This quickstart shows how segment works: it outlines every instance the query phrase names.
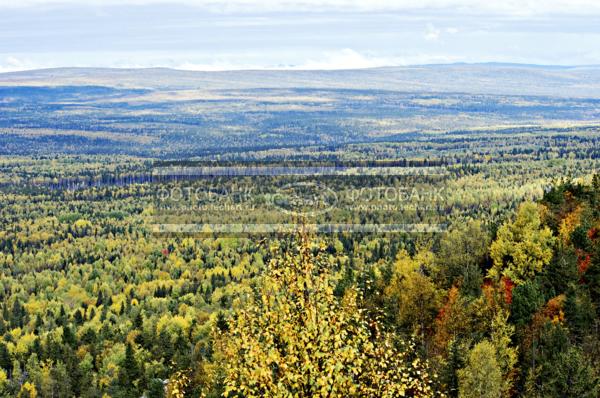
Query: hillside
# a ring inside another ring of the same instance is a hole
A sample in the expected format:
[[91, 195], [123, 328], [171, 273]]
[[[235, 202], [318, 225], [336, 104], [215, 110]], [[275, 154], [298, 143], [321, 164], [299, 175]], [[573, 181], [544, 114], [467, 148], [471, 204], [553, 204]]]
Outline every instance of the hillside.
[[185, 71], [162, 68], [138, 69], [66, 68], [27, 71], [0, 74], [0, 85], [47, 85], [51, 86], [68, 85], [97, 85], [113, 87], [171, 89], [201, 89], [210, 90], [266, 88], [296, 88], [361, 89], [428, 92], [517, 95], [540, 95], [595, 98], [600, 88], [600, 66], [580, 67], [565, 67], [491, 63], [487, 64], [464, 64], [430, 65], [349, 70], [253, 70], [210, 72]]
[[[482, 64], [429, 66], [338, 71], [261, 71], [191, 72], [162, 69], [125, 70], [117, 69], [51, 69], [0, 75], [0, 154], [26, 155], [69, 154], [116, 154], [166, 158], [190, 157], [242, 152], [249, 156], [266, 156], [257, 152], [289, 151], [293, 149], [295, 154], [329, 151], [347, 154], [349, 145], [382, 145], [410, 142], [409, 148], [387, 154], [402, 157], [447, 155], [465, 151], [473, 140], [496, 148], [507, 143], [506, 134], [526, 140], [536, 140], [549, 135], [573, 136], [587, 148], [594, 148], [600, 115], [597, 94], [600, 90], [600, 68], [575, 68]], [[447, 154], [424, 142], [451, 146]]]

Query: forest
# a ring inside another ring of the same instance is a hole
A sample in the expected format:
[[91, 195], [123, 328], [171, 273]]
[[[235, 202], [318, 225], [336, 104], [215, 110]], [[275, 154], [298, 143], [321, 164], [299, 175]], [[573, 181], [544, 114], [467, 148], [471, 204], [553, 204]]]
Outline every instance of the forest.
[[[254, 86], [232, 71], [228, 76], [147, 70], [147, 79], [125, 71], [56, 70], [0, 76], [0, 397], [172, 398], [193, 397], [590, 397], [600, 397], [600, 134], [598, 100], [573, 84], [561, 97], [542, 84], [488, 88], [485, 78], [459, 92], [459, 86], [434, 90], [440, 71], [422, 69], [423, 87], [405, 86], [404, 71], [382, 69], [362, 72], [336, 72], [349, 78], [343, 85], [327, 73], [245, 73], [262, 78]], [[561, 69], [539, 73], [533, 67], [526, 72], [529, 80], [565, 85]], [[465, 66], [442, 73], [486, 73]], [[365, 75], [379, 84], [360, 85]], [[569, 71], [571, 82], [585, 71]], [[223, 227], [256, 226], [255, 231]], [[234, 175], [216, 173], [223, 167]]]
[[[308, 229], [289, 234], [155, 233], [155, 188], [175, 182], [141, 182], [123, 177], [110, 184], [60, 186], [59, 179], [73, 183], [73, 175], [135, 175], [151, 167], [145, 160], [85, 157], [67, 159], [3, 159], [2, 172], [4, 181], [28, 181], [37, 176], [37, 183], [6, 184], [1, 188], [0, 285], [0, 386], [3, 396], [36, 397], [354, 396], [362, 397], [431, 396], [489, 397], [509, 396], [556, 397], [567, 396], [596, 397], [599, 393], [598, 309], [600, 305], [600, 176], [545, 180], [531, 167], [522, 178], [536, 183], [508, 191], [502, 184], [517, 186], [515, 172], [483, 191], [481, 173], [504, 175], [515, 166], [487, 163], [479, 168], [449, 167], [455, 196], [445, 198], [444, 217], [449, 229], [440, 233], [351, 233], [314, 234]], [[336, 190], [350, 183], [336, 180]]]

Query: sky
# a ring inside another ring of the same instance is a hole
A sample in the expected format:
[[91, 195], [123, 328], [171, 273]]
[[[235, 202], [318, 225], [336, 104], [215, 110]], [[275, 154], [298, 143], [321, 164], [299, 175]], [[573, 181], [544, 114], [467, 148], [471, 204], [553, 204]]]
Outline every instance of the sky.
[[555, 65], [600, 65], [600, 0], [309, 0], [0, 0], [0, 72], [56, 67], [166, 67], [190, 70], [275, 69], [343, 69], [440, 63], [471, 62], [498, 62]]

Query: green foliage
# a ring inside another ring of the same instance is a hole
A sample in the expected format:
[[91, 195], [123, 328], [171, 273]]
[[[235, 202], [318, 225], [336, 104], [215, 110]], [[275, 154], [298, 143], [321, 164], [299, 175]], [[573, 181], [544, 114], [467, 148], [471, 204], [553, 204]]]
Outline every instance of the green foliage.
[[597, 370], [589, 359], [577, 347], [569, 347], [566, 351], [560, 352], [550, 358], [532, 372], [527, 380], [526, 393], [527, 397], [573, 397], [592, 398], [597, 397], [600, 392], [600, 378]]
[[590, 264], [584, 275], [584, 278], [587, 283], [589, 290], [590, 296], [594, 303], [596, 307], [600, 309], [600, 244], [596, 243], [594, 250], [592, 253]]
[[596, 309], [590, 298], [589, 292], [586, 286], [576, 285], [572, 285], [567, 293], [564, 308], [565, 316], [567, 321], [572, 327], [573, 334], [579, 342], [587, 335], [591, 334], [594, 323], [597, 317]]
[[464, 285], [467, 290], [473, 291], [478, 285], [473, 286], [472, 278], [480, 279], [473, 275], [479, 267], [485, 263], [488, 252], [489, 244], [489, 236], [479, 221], [470, 221], [465, 224], [460, 224], [441, 238], [440, 243], [439, 253], [436, 258], [442, 271], [442, 278], [444, 279], [446, 288], [457, 283], [457, 280], [462, 279], [459, 284]]
[[502, 374], [501, 369], [496, 359], [496, 351], [493, 344], [485, 340], [475, 345], [469, 354], [468, 362], [465, 368], [458, 371], [459, 383], [459, 398], [499, 398], [502, 393]]
[[124, 398], [134, 398], [139, 397], [140, 393], [139, 389], [137, 386], [141, 374], [131, 343], [126, 343], [125, 356], [123, 360], [119, 365], [119, 372], [118, 377], [119, 391], [118, 396]]
[[[586, 173], [592, 161], [515, 162], [498, 159], [463, 165], [459, 156], [449, 168], [449, 199], [439, 214], [420, 215], [424, 221], [440, 221], [443, 214], [452, 223], [449, 234], [404, 234], [334, 234], [322, 237], [322, 247], [302, 252], [302, 246], [273, 235], [261, 239], [244, 236], [227, 238], [207, 233], [189, 236], [154, 234], [150, 229], [155, 185], [145, 182], [65, 190], [60, 178], [92, 178], [98, 174], [130, 176], [148, 170], [143, 160], [129, 158], [69, 157], [61, 159], [0, 158], [0, 178], [4, 181], [36, 181], [36, 185], [0, 185], [0, 396], [76, 397], [163, 397], [165, 380], [170, 396], [221, 396], [226, 386], [237, 388], [255, 376], [284, 383], [283, 365], [295, 380], [315, 380], [331, 387], [325, 367], [356, 396], [363, 387], [373, 396], [404, 385], [393, 378], [406, 376], [405, 383], [454, 396], [461, 390], [467, 397], [475, 394], [458, 377], [471, 368], [470, 355], [481, 342], [491, 343], [500, 375], [500, 392], [505, 396], [551, 396], [561, 390], [584, 396], [586, 387], [594, 392], [600, 352], [597, 336], [600, 301], [599, 221], [597, 187], [568, 183], [546, 196], [543, 206], [524, 204], [514, 220], [507, 220], [500, 228], [491, 249], [489, 231], [526, 198], [539, 198], [552, 175]], [[261, 361], [251, 364], [238, 348], [251, 344]], [[482, 278], [489, 264], [487, 253], [492, 254], [494, 280]], [[390, 216], [383, 213], [370, 220], [354, 215], [358, 222], [380, 222]], [[393, 145], [369, 148], [393, 155]], [[573, 371], [576, 367], [584, 369], [580, 379]], [[59, 188], [43, 186], [56, 179]], [[548, 236], [546, 224], [559, 239]], [[315, 272], [298, 272], [303, 267], [311, 267]], [[563, 373], [573, 381], [570, 391]], [[295, 358], [286, 348], [294, 346]], [[266, 387], [256, 384], [253, 391]], [[567, 351], [573, 358], [561, 357]]]
[[551, 291], [553, 296], [566, 292], [570, 285], [578, 282], [579, 276], [577, 269], [577, 255], [575, 249], [572, 247], [568, 246], [557, 248], [551, 261], [544, 269], [540, 275], [539, 281], [547, 291]]
[[534, 280], [530, 280], [521, 285], [516, 286], [512, 291], [511, 313], [510, 318], [513, 323], [518, 326], [523, 326], [529, 324], [534, 313], [538, 311], [545, 304], [545, 298], [540, 285]]
[[448, 354], [446, 361], [443, 365], [443, 369], [440, 375], [440, 382], [447, 394], [453, 397], [457, 396], [459, 391], [459, 370], [465, 367], [468, 354], [468, 348], [465, 344], [461, 344], [460, 340], [456, 339], [452, 339], [448, 344], [447, 350]]

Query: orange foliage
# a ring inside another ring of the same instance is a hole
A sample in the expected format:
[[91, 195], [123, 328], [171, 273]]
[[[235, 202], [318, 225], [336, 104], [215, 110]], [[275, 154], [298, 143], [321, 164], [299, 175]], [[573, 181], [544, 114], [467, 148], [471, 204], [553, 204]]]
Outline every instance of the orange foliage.
[[442, 354], [446, 352], [446, 348], [448, 343], [456, 332], [454, 325], [456, 321], [460, 322], [460, 316], [456, 316], [458, 309], [456, 305], [459, 299], [459, 290], [455, 285], [449, 290], [446, 303], [441, 308], [435, 320], [436, 332], [433, 341], [434, 345], [434, 349], [437, 353]]
[[573, 211], [565, 215], [563, 219], [559, 228], [559, 232], [561, 239], [564, 244], [569, 244], [571, 234], [580, 223], [581, 214], [583, 210], [581, 206], [577, 206]]
[[542, 313], [546, 318], [554, 323], [562, 323], [564, 320], [564, 314], [563, 307], [566, 296], [563, 294], [555, 297], [549, 300], [548, 302], [542, 310], [541, 309]]
[[502, 279], [502, 287], [503, 289], [505, 302], [510, 305], [512, 302], [512, 291], [515, 286], [515, 284], [510, 278], [504, 277]]
[[578, 261], [577, 259], [578, 266], [578, 270], [579, 274], [582, 274], [586, 272], [591, 262], [591, 255], [579, 249], [576, 250]]
[[531, 346], [534, 340], [539, 338], [539, 335], [545, 324], [549, 321], [556, 324], [564, 322], [564, 314], [563, 307], [566, 296], [562, 294], [549, 300], [544, 307], [543, 307], [534, 314], [532, 321], [528, 327], [524, 336], [523, 345], [524, 351], [527, 351]]

